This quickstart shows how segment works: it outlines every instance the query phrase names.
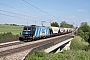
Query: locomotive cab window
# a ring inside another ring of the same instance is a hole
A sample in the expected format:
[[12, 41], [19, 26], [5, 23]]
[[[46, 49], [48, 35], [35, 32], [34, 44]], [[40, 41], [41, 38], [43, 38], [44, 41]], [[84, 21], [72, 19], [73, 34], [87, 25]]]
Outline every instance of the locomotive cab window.
[[24, 30], [31, 30], [31, 27], [24, 27]]

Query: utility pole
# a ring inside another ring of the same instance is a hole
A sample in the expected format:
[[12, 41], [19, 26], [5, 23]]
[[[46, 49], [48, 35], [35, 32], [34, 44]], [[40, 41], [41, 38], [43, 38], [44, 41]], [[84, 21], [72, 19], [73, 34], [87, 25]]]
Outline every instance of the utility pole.
[[28, 27], [28, 23], [27, 21], [27, 25]]
[[35, 20], [35, 24], [36, 26], [36, 22]]
[[42, 27], [44, 22], [45, 24], [45, 21], [41, 21], [41, 23]]
[[74, 22], [72, 22], [73, 27], [71, 28], [74, 28]]
[[51, 19], [50, 22], [49, 21], [50, 24], [50, 28], [51, 26], [51, 21], [52, 23]]

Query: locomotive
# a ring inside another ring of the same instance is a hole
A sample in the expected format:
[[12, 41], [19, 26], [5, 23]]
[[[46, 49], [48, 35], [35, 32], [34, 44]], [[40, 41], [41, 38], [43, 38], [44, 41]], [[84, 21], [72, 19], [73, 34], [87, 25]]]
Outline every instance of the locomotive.
[[50, 37], [59, 35], [72, 32], [73, 31], [72, 28], [62, 28], [56, 27], [52, 27], [40, 26], [33, 25], [29, 26], [24, 26], [22, 33], [22, 36], [20, 37], [19, 38], [20, 41], [31, 41], [37, 39]]
[[49, 37], [50, 35], [50, 31], [48, 27], [42, 26], [30, 25], [32, 26], [24, 26], [22, 33], [22, 37], [19, 37], [19, 40], [28, 40], [26, 41], [37, 39], [44, 37]]

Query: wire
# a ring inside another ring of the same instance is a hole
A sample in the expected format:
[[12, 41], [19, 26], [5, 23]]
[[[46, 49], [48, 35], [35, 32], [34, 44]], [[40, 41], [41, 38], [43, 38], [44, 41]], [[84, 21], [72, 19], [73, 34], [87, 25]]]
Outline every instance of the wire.
[[[1, 13], [0, 14], [1, 15], [6, 16], [14, 18], [21, 19], [25, 20], [27, 18], [23, 18], [15, 16], [5, 14]], [[35, 22], [36, 25], [36, 21], [31, 21], [34, 22]], [[29, 18], [28, 20], [30, 20]], [[39, 22], [38, 20], [37, 22]], [[33, 24], [34, 24], [34, 23], [33, 22]]]
[[33, 18], [35, 17], [33, 17], [22, 14], [12, 12], [4, 10], [0, 10], [0, 11], [9, 13], [17, 15], [26, 17], [31, 18], [29, 17]]
[[[26, 20], [26, 18], [19, 17], [10, 15], [5, 14], [1, 13], [0, 14], [1, 15], [2, 15], [14, 18]], [[30, 20], [29, 18], [28, 20]], [[39, 22], [38, 20], [37, 22]], [[34, 22], [34, 21], [33, 20], [33, 22]], [[36, 22], [36, 21], [35, 20], [35, 22]]]
[[14, 16], [9, 15], [0, 13], [0, 15], [8, 16], [11, 17], [21, 19], [21, 18]]
[[28, 4], [37, 9], [48, 15], [52, 17], [60, 20], [60, 19], [48, 13], [37, 7], [28, 2], [24, 0], [21, 0]]
[[[1, 3], [0, 2], [1, 5], [14, 9], [20, 11], [24, 13], [31, 14], [31, 13], [26, 12], [22, 10], [15, 8], [5, 4]], [[37, 17], [36, 18], [44, 20], [45, 19], [38, 17], [40, 16], [36, 16], [33, 18]], [[17, 14], [16, 12], [15, 14]], [[33, 13], [32, 15], [34, 15]], [[11, 13], [11, 12], [10, 11], [10, 13]], [[20, 14], [19, 13], [19, 15], [20, 15]], [[24, 14], [23, 13], [23, 15], [24, 15]]]
[[26, 12], [13, 7], [9, 6], [5, 4], [0, 3], [1, 5], [14, 9], [20, 11], [24, 13], [28, 13]]
[[[0, 2], [1, 5], [14, 9], [22, 12], [25, 13], [30, 14], [28, 12], [15, 8], [8, 5], [4, 4]], [[50, 20], [52, 19], [42, 18], [38, 16], [34, 16], [35, 19], [35, 17], [42, 20], [48, 19], [46, 20]], [[33, 15], [34, 15], [34, 14], [33, 13]]]
[[[22, 14], [12, 12], [3, 10], [0, 10], [1, 11], [9, 13], [18, 15], [26, 17], [30, 17], [28, 18], [32, 17], [33, 19], [36, 18], [40, 19], [42, 21], [43, 20], [44, 22], [45, 19], [50, 20], [52, 19], [42, 18], [38, 16], [33, 16], [35, 17], [31, 16], [30, 16]], [[12, 9], [17, 10], [24, 13], [30, 14], [32, 14], [25, 11], [18, 9], [8, 5], [4, 4], [0, 2], [0, 6], [1, 5], [8, 7]], [[12, 17], [20, 19], [23, 19], [23, 18], [18, 17], [10, 15], [0, 13], [2, 15]], [[34, 14], [33, 13], [33, 15], [34, 15]], [[24, 20], [25, 20], [26, 19], [24, 19]], [[29, 20], [30, 20], [30, 19], [29, 18]], [[36, 21], [36, 20], [35, 19], [35, 21]], [[37, 22], [38, 22], [38, 21], [37, 20]]]

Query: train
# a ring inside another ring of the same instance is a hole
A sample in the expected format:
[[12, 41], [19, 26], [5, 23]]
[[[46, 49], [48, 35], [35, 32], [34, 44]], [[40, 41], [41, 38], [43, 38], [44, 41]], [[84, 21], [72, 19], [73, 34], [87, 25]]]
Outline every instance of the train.
[[22, 36], [20, 37], [19, 38], [20, 41], [32, 41], [37, 39], [46, 38], [50, 37], [57, 36], [64, 34], [73, 32], [75, 30], [72, 28], [68, 28], [56, 27], [48, 26], [50, 27], [42, 26], [31, 25], [29, 26], [24, 26], [22, 33]]

